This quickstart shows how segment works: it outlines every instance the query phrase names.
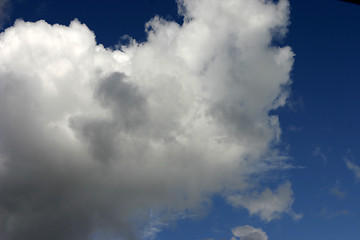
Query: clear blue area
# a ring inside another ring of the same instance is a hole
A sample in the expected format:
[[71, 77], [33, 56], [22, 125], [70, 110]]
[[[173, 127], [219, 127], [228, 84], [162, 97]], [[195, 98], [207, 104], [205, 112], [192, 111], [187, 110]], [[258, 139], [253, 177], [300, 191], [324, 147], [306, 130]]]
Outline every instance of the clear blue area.
[[[246, 210], [233, 208], [226, 204], [222, 198], [214, 197], [213, 206], [203, 218], [193, 218], [181, 220], [158, 235], [157, 239], [162, 240], [207, 239], [231, 239], [231, 228], [246, 224], [263, 228], [272, 240], [337, 240], [341, 239], [352, 240], [360, 240], [360, 187], [353, 173], [345, 166], [344, 157], [349, 157], [356, 163], [360, 163], [360, 35], [360, 6], [334, 0], [291, 0], [291, 23], [288, 36], [282, 44], [289, 44], [296, 54], [294, 67], [291, 77], [293, 81], [290, 106], [278, 110], [283, 131], [282, 140], [284, 145], [288, 145], [293, 164], [298, 167], [285, 173], [291, 182], [296, 198], [293, 207], [296, 212], [305, 214], [301, 221], [294, 221], [289, 216], [267, 223], [254, 216], [249, 216]], [[6, 26], [11, 26], [16, 18], [21, 18], [29, 22], [43, 19], [50, 23], [67, 24], [76, 17], [96, 33], [97, 41], [109, 48], [121, 41], [121, 36], [127, 34], [140, 41], [145, 40], [144, 23], [157, 14], [165, 18], [181, 22], [182, 18], [177, 15], [177, 6], [174, 0], [129, 0], [77, 1], [63, 0], [59, 1], [26, 0], [13, 2], [11, 20]], [[343, 198], [331, 194], [331, 189], [338, 184], [340, 190], [347, 193]]]

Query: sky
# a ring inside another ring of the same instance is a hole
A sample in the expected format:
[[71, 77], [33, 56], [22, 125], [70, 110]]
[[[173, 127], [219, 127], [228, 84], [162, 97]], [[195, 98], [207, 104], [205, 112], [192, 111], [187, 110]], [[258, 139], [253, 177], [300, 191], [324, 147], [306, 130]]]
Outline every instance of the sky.
[[360, 177], [360, 121], [359, 106], [360, 6], [336, 0], [267, 0], [110, 0], [96, 1], [18, 0], [0, 0], [0, 239], [9, 240], [34, 239], [75, 240], [277, 240], [359, 239], [360, 209], [359, 181]]

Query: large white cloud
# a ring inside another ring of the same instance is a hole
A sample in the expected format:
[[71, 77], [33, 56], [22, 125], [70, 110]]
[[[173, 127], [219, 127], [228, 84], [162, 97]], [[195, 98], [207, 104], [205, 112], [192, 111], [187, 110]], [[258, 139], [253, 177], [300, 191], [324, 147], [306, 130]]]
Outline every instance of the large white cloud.
[[19, 21], [0, 34], [0, 238], [5, 240], [30, 239], [86, 239], [94, 233], [104, 232], [121, 235], [129, 239], [134, 238], [134, 223], [144, 223], [148, 217], [148, 210], [157, 211], [164, 219], [171, 214], [198, 207], [214, 193], [234, 193], [250, 188], [249, 181], [267, 171], [279, 168], [283, 164], [274, 147], [281, 133], [277, 116], [270, 116], [268, 112], [284, 104], [287, 94], [285, 86], [289, 84], [289, 74], [293, 61], [293, 53], [289, 47], [272, 46], [272, 38], [284, 35], [288, 22], [288, 1], [281, 0], [277, 3], [259, 0], [233, 0], [223, 1], [187, 0], [179, 3], [186, 20], [182, 25], [156, 17], [147, 23], [148, 41], [139, 44], [135, 42], [118, 50], [107, 49], [96, 43], [94, 34], [84, 25], [75, 20], [68, 26], [50, 25], [43, 21], [34, 23]]

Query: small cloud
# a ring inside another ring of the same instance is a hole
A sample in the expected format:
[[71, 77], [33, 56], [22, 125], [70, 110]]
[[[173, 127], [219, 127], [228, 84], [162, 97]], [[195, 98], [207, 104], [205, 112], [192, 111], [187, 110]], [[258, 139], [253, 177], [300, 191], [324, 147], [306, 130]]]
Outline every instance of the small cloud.
[[[245, 226], [239, 226], [231, 229], [233, 235], [230, 240], [268, 240], [268, 237], [266, 233], [260, 228], [256, 228], [252, 226], [248, 225], [243, 225]], [[206, 238], [208, 239], [203, 239], [206, 240], [216, 240], [213, 238]], [[228, 239], [222, 238], [219, 240], [226, 240]]]
[[274, 219], [279, 219], [284, 212], [292, 216], [294, 220], [298, 220], [302, 218], [302, 214], [297, 214], [293, 211], [291, 207], [294, 201], [293, 191], [292, 191], [290, 182], [286, 182], [278, 187], [274, 192], [268, 188], [261, 193], [254, 193], [249, 196], [243, 195], [237, 195], [229, 196], [228, 200], [231, 205], [235, 207], [239, 207], [240, 206], [245, 208], [249, 211], [250, 215], [259, 215], [261, 219], [268, 222]]
[[338, 197], [338, 198], [343, 199], [347, 196], [347, 192], [345, 190], [341, 190], [340, 186], [340, 182], [338, 180], [335, 185], [331, 188], [330, 189], [330, 194], [331, 194]]
[[232, 229], [232, 232], [234, 236], [231, 240], [236, 240], [240, 238], [240, 240], [268, 240], [268, 237], [266, 233], [260, 228], [255, 228], [251, 226], [247, 225], [243, 226], [239, 226], [237, 227]]

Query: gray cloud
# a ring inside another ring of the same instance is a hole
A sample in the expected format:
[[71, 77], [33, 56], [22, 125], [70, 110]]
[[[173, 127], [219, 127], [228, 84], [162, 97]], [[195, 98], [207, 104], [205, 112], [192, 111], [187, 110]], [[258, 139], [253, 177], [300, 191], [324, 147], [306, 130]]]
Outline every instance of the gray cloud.
[[[216, 193], [232, 196], [250, 190], [264, 173], [281, 167], [275, 146], [281, 132], [277, 116], [270, 116], [269, 112], [285, 104], [287, 93], [286, 88], [293, 61], [291, 48], [271, 46], [273, 36], [281, 33], [288, 25], [288, 1], [282, 0], [277, 3], [250, 0], [232, 1], [213, 1], [195, 0], [181, 3], [187, 20], [181, 25], [156, 17], [147, 23], [148, 40], [140, 45], [135, 42], [118, 50], [110, 50], [96, 44], [94, 33], [75, 19], [69, 26], [50, 25], [43, 21], [34, 23], [18, 21], [0, 35], [0, 170], [0, 238], [6, 240], [34, 239], [77, 240], [88, 239], [95, 234], [119, 235], [126, 239], [137, 239], [143, 229], [151, 233], [165, 225], [168, 220], [186, 211], [196, 211]], [[289, 197], [285, 211], [290, 212], [293, 196]], [[154, 224], [149, 211], [159, 216]], [[285, 193], [292, 193], [290, 185], [286, 185]]]

